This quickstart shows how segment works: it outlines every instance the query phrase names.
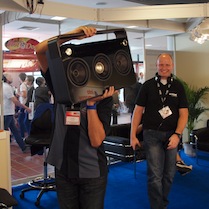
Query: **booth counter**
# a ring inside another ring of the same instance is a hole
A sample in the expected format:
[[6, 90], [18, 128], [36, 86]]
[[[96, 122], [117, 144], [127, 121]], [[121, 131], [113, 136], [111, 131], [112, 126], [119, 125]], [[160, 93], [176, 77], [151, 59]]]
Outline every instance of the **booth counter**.
[[10, 148], [10, 135], [9, 131], [1, 131], [0, 134], [0, 188], [4, 188], [5, 189], [11, 193], [11, 165]]

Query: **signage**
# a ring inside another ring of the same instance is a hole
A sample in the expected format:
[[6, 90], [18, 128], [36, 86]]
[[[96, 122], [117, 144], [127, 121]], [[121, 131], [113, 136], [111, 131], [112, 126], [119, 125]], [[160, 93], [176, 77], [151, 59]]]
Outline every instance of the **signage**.
[[29, 38], [23, 37], [16, 37], [18, 38], [13, 38], [9, 40], [5, 43], [5, 45], [9, 50], [13, 52], [18, 53], [26, 54], [31, 53], [33, 54], [35, 50], [34, 50], [36, 45], [39, 43], [37, 40]]

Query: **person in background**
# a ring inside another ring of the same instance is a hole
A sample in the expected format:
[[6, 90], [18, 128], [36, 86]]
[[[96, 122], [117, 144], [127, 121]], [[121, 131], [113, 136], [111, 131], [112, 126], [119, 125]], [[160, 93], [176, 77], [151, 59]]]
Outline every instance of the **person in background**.
[[193, 166], [191, 165], [189, 165], [185, 164], [185, 163], [182, 159], [178, 152], [177, 151], [176, 160], [176, 167], [178, 172], [183, 176], [184, 176], [192, 171]]
[[36, 83], [38, 86], [35, 90], [35, 96], [34, 111], [38, 106], [39, 104], [46, 103], [50, 103], [51, 93], [49, 89], [46, 84], [46, 82], [44, 78], [45, 77], [39, 77], [37, 78], [36, 79]]
[[[32, 102], [33, 98], [34, 90], [35, 90], [34, 85], [34, 77], [31, 75], [27, 75], [26, 80], [27, 90], [28, 88], [27, 95], [27, 99], [25, 105], [29, 107], [29, 103]], [[31, 120], [29, 120], [29, 117], [27, 111], [26, 113], [25, 111], [24, 125], [25, 124], [26, 129], [28, 136], [30, 133]]]
[[[24, 105], [25, 105], [27, 98], [27, 85], [25, 79], [26, 81], [26, 74], [24, 73], [20, 73], [19, 76], [20, 83], [18, 95], [20, 103]], [[19, 127], [21, 136], [23, 139], [25, 136], [26, 129], [24, 121], [25, 117], [25, 109], [20, 107], [19, 109], [18, 122]]]
[[188, 117], [188, 103], [183, 85], [173, 77], [172, 72], [174, 67], [173, 60], [170, 54], [163, 53], [158, 56], [156, 64], [157, 70], [155, 77], [148, 80], [143, 84], [137, 97], [132, 119], [131, 126], [130, 142], [134, 150], [141, 144], [136, 136], [138, 127], [142, 122], [142, 114], [143, 116], [143, 141], [146, 155], [147, 171], [148, 195], [151, 209], [167, 209], [168, 204], [169, 202], [168, 197], [176, 170], [176, 156], [178, 147], [182, 133], [187, 123]]
[[7, 130], [11, 129], [10, 130], [19, 146], [21, 148], [22, 152], [25, 152], [26, 151], [26, 147], [24, 142], [20, 135], [14, 120], [15, 109], [15, 105], [20, 107], [27, 111], [28, 112], [30, 112], [30, 109], [26, 106], [20, 103], [14, 94], [14, 90], [12, 86], [11, 85], [13, 81], [12, 76], [8, 73], [3, 73], [3, 100], [4, 124], [4, 129]]
[[117, 124], [118, 122], [118, 117], [120, 109], [119, 93], [119, 90], [117, 94], [116, 92], [113, 96], [113, 100], [112, 115], [112, 124]]
[[[55, 166], [56, 187], [60, 209], [104, 209], [104, 198], [106, 189], [108, 168], [107, 170], [107, 160], [102, 143], [106, 136], [110, 131], [111, 112], [113, 103], [112, 95], [116, 93], [113, 86], [111, 86], [104, 91], [103, 95], [88, 100], [74, 106], [74, 109], [69, 109], [73, 104], [64, 105], [56, 102], [56, 94], [54, 98], [55, 104], [55, 123], [52, 140], [47, 161], [49, 163]], [[48, 49], [48, 40], [46, 40], [36, 45], [36, 53], [42, 73], [46, 80], [51, 92], [53, 93], [53, 84], [50, 77], [50, 70], [48, 70], [48, 62], [46, 56], [46, 52]], [[84, 34], [79, 39], [90, 37], [96, 33], [96, 29], [92, 27], [80, 26], [67, 34]], [[65, 124], [66, 118], [66, 110], [71, 111], [76, 111], [80, 119], [75, 121], [73, 117], [70, 123]], [[70, 40], [70, 38], [66, 38], [58, 41], [58, 45]]]
[[138, 82], [138, 79], [137, 74], [135, 74], [136, 78], [136, 82], [132, 85], [128, 87], [125, 88], [124, 91], [125, 104], [128, 109], [128, 112], [131, 113], [131, 117], [132, 116], [135, 105], [136, 98], [140, 89], [142, 85], [142, 84]]

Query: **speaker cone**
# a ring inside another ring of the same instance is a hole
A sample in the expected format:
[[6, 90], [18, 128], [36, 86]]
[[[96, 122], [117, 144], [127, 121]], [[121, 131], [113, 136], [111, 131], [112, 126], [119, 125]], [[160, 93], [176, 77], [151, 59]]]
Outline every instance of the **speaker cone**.
[[110, 60], [108, 56], [104, 54], [100, 53], [98, 54], [94, 57], [93, 64], [93, 70], [95, 75], [99, 80], [104, 81], [108, 80], [110, 77], [112, 73], [112, 65]]
[[68, 64], [67, 71], [66, 73], [69, 80], [72, 84], [78, 87], [85, 86], [89, 79], [90, 75], [90, 70], [88, 65], [86, 61], [80, 58], [75, 58]]
[[132, 69], [132, 63], [129, 55], [126, 51], [122, 50], [119, 50], [115, 53], [113, 61], [114, 62], [114, 66], [115, 68], [118, 72], [119, 73], [124, 76], [129, 74]]

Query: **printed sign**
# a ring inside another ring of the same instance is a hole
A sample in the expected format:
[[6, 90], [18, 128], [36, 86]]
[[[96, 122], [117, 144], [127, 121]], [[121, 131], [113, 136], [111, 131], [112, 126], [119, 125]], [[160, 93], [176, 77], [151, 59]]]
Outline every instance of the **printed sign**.
[[17, 53], [24, 53], [22, 54], [29, 53], [34, 53], [35, 46], [39, 43], [37, 40], [29, 38], [24, 37], [21, 37], [17, 38], [13, 38], [9, 40], [5, 43], [5, 46], [11, 51]]

